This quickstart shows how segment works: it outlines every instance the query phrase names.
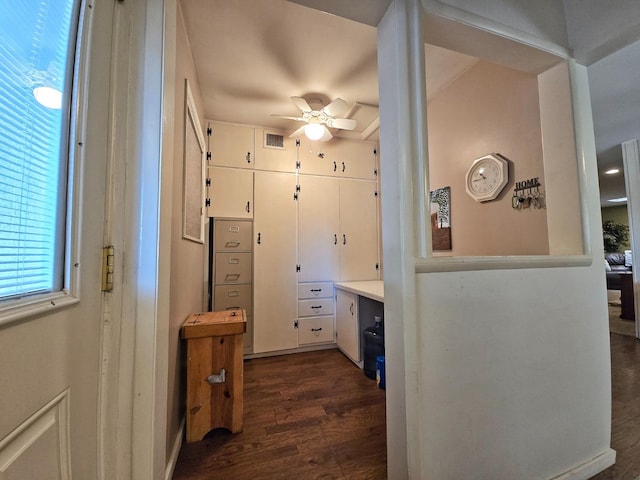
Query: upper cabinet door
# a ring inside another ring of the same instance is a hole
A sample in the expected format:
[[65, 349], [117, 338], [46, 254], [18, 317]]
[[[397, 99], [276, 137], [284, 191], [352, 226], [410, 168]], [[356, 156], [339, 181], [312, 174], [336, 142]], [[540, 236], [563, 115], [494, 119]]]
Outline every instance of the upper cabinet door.
[[220, 167], [208, 167], [208, 177], [210, 180], [210, 185], [207, 189], [207, 200], [209, 201], [208, 212], [208, 217], [253, 218], [253, 171]]
[[295, 139], [289, 138], [285, 131], [275, 129], [259, 127], [255, 129], [255, 144], [256, 148], [255, 169], [269, 171], [295, 173], [296, 169], [297, 153], [297, 149]]
[[339, 241], [341, 247], [340, 260], [340, 281], [374, 280], [378, 278], [378, 243], [376, 182], [350, 179], [340, 179], [340, 227], [341, 233]]
[[322, 175], [377, 180], [376, 159], [376, 145], [371, 142], [366, 142], [336, 138], [326, 142], [312, 141], [303, 136], [300, 140], [299, 154], [298, 154], [300, 165], [299, 173], [303, 174]]
[[253, 169], [255, 160], [255, 149], [254, 128], [246, 126], [228, 124], [210, 121], [208, 125], [209, 130], [207, 131], [209, 143], [209, 151], [211, 155], [210, 165]]
[[340, 234], [339, 215], [339, 179], [335, 178], [315, 176], [300, 176], [300, 191], [298, 195], [298, 242], [300, 270], [298, 277], [299, 282], [320, 281], [333, 281], [339, 278], [339, 257], [340, 247], [338, 239]]

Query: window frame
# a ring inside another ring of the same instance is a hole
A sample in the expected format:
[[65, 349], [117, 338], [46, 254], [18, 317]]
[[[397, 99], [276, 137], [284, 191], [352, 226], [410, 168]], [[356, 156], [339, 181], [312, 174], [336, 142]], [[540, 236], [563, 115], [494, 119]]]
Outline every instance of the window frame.
[[79, 0], [73, 7], [70, 30], [75, 32], [75, 47], [69, 50], [69, 59], [66, 72], [71, 75], [71, 86], [63, 92], [63, 107], [62, 118], [63, 126], [60, 155], [67, 155], [66, 169], [62, 168], [59, 181], [66, 195], [58, 195], [58, 208], [64, 218], [56, 234], [56, 238], [64, 241], [62, 261], [53, 266], [54, 275], [59, 275], [62, 270], [62, 285], [54, 280], [54, 291], [42, 293], [27, 294], [18, 298], [9, 298], [0, 302], [0, 327], [65, 308], [80, 302], [80, 254], [81, 240], [80, 236], [82, 209], [81, 201], [82, 183], [82, 165], [85, 160], [84, 144], [86, 119], [88, 108], [89, 38], [91, 34], [92, 16], [92, 6], [85, 0]]

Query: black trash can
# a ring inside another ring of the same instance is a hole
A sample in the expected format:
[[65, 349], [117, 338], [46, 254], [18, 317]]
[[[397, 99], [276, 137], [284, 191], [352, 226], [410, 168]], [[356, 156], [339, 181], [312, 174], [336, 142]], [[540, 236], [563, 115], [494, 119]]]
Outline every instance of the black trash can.
[[376, 379], [376, 357], [384, 355], [384, 329], [381, 317], [374, 317], [375, 325], [364, 330], [363, 334], [364, 352], [364, 365], [363, 369], [366, 376], [371, 379]]

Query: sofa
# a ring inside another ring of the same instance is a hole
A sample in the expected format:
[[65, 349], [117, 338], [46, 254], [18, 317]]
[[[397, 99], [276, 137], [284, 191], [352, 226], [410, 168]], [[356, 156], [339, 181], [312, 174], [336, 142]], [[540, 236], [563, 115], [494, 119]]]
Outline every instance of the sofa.
[[631, 267], [625, 266], [625, 253], [616, 252], [614, 253], [605, 253], [606, 281], [608, 291], [609, 290], [621, 290], [620, 274], [631, 274]]

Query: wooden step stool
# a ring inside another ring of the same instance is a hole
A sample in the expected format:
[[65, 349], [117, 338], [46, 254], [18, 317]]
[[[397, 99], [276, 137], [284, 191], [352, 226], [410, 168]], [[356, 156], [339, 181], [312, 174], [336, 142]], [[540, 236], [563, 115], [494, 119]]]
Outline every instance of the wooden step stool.
[[199, 313], [190, 315], [182, 326], [181, 335], [187, 342], [187, 386], [186, 431], [187, 443], [201, 440], [210, 430], [222, 427], [234, 433], [242, 431], [243, 425], [243, 335], [246, 331], [246, 310], [231, 310], [229, 311]]

